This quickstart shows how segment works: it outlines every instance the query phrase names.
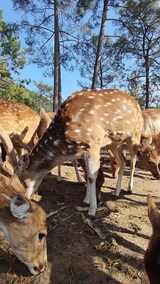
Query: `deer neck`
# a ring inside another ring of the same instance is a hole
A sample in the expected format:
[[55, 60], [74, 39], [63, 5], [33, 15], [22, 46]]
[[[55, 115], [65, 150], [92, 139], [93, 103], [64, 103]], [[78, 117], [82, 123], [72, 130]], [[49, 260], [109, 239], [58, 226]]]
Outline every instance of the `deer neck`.
[[8, 213], [6, 209], [7, 208], [1, 208], [0, 211], [0, 232], [3, 233], [5, 240], [9, 241], [10, 240], [9, 233], [9, 226]]

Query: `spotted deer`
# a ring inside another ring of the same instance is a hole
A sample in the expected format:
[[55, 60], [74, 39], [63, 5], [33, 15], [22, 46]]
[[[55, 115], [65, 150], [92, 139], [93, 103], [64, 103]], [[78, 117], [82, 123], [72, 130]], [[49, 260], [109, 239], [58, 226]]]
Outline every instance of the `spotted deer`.
[[41, 273], [45, 268], [47, 264], [46, 236], [47, 235], [46, 220], [46, 214], [40, 206], [36, 203], [26, 199], [25, 194], [25, 189], [18, 178], [19, 177], [13, 176], [9, 176], [9, 174], [2, 169], [0, 171], [0, 230], [8, 243], [11, 249], [20, 261], [26, 265], [31, 273], [35, 275]]
[[119, 159], [121, 166], [118, 179], [116, 193], [120, 191], [124, 165], [124, 160], [120, 150], [124, 142], [127, 146], [132, 156], [132, 171], [128, 189], [132, 188], [133, 171], [135, 166], [135, 160], [138, 144], [139, 146], [143, 122], [141, 111], [139, 106], [135, 99], [124, 92], [117, 90], [110, 89], [108, 90], [91, 90], [76, 92], [64, 102], [61, 108], [40, 141], [33, 150], [30, 156], [30, 161], [21, 178], [24, 182], [27, 188], [27, 197], [30, 198], [32, 194], [36, 191], [42, 180], [47, 173], [51, 169], [59, 163], [69, 160], [79, 159], [83, 154], [86, 158], [88, 173], [86, 197], [83, 201], [89, 205], [89, 215], [95, 215], [97, 206], [95, 183], [100, 164], [100, 148], [107, 146], [112, 145], [117, 159]]
[[[144, 168], [145, 169], [150, 171], [154, 177], [159, 178], [160, 176], [160, 171], [159, 167], [160, 161], [160, 110], [158, 109], [146, 109], [142, 111], [142, 114], [144, 123], [142, 131], [141, 140], [141, 145], [139, 148], [138, 154], [138, 158], [140, 163], [140, 166]], [[111, 150], [111, 159], [112, 163], [111, 164], [113, 177], [116, 177], [119, 169], [118, 160], [117, 162]]]
[[145, 168], [151, 171], [154, 177], [160, 178], [160, 172], [159, 168], [160, 158], [160, 109], [147, 109], [142, 112], [142, 113], [144, 121], [144, 126], [142, 131], [141, 146], [141, 150], [139, 153], [139, 160], [143, 163], [144, 167]]
[[23, 104], [15, 102], [9, 101], [0, 100], [0, 129], [3, 129], [4, 132], [9, 135], [13, 144], [18, 155], [22, 155], [22, 149], [26, 149], [28, 152], [32, 148], [33, 148], [36, 131], [38, 127], [40, 122], [40, 118], [39, 114], [34, 111], [29, 107]]
[[0, 127], [2, 127], [9, 135], [14, 132], [18, 134], [21, 134], [23, 130], [27, 127], [28, 127], [28, 129], [25, 134], [23, 142], [27, 144], [29, 143], [35, 132], [40, 122], [40, 118], [39, 114], [34, 111], [29, 107], [23, 104], [17, 102], [0, 100], [0, 114], [1, 112], [0, 119]]
[[152, 235], [147, 249], [144, 258], [144, 262], [146, 271], [150, 282], [148, 283], [153, 284], [159, 284], [160, 282], [160, 212], [157, 207], [151, 196], [149, 194], [148, 199], [148, 214], [152, 227]]

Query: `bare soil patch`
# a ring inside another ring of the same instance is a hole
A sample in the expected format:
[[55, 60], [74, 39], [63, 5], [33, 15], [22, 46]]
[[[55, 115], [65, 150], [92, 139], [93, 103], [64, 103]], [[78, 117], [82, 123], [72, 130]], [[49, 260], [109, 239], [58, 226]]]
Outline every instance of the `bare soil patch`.
[[47, 212], [54, 211], [55, 214], [48, 219], [48, 270], [36, 277], [30, 275], [24, 265], [19, 262], [11, 253], [7, 245], [1, 237], [0, 242], [0, 284], [94, 284], [121, 284], [134, 283], [136, 284], [145, 283], [144, 278], [143, 256], [151, 233], [151, 227], [147, 215], [146, 196], [150, 193], [159, 204], [160, 196], [159, 181], [152, 178], [152, 176], [147, 172], [137, 169], [134, 180], [134, 191], [132, 195], [127, 194], [126, 190], [128, 181], [128, 167], [126, 170], [122, 185], [121, 197], [115, 200], [112, 195], [116, 184], [116, 180], [112, 179], [110, 174], [106, 174], [105, 184], [102, 189], [102, 207], [98, 210], [96, 218], [94, 222], [99, 227], [106, 237], [105, 240], [101, 240], [83, 221], [82, 214], [75, 209], [75, 206], [80, 205], [85, 193], [85, 187], [83, 183], [79, 184], [76, 179], [73, 167], [69, 166], [63, 166], [62, 170], [64, 179], [58, 183], [56, 176], [49, 174], [41, 186], [40, 193], [43, 197], [41, 203]]

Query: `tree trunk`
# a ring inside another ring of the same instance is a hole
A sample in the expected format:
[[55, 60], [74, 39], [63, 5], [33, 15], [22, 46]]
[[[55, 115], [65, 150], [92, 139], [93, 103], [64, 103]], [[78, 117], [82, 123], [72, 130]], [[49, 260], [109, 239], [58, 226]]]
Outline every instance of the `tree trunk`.
[[59, 74], [58, 79], [59, 92], [58, 99], [58, 110], [60, 107], [62, 102], [62, 98], [61, 91], [62, 91], [61, 86], [61, 59], [60, 46], [60, 42], [58, 39], [58, 45], [59, 57], [58, 72], [58, 76]]
[[56, 112], [57, 112], [60, 106], [61, 102], [61, 78], [60, 61], [60, 51], [59, 32], [59, 26], [58, 9], [58, 5], [57, 0], [54, 0], [54, 85], [53, 104], [53, 111]]
[[149, 108], [150, 94], [150, 88], [149, 73], [149, 57], [147, 53], [145, 60], [145, 107], [146, 109]]
[[104, 34], [105, 24], [107, 17], [108, 4], [109, 0], [104, 0], [102, 16], [101, 23], [101, 25], [98, 40], [96, 55], [95, 65], [94, 66], [94, 70], [93, 74], [92, 81], [91, 89], [95, 89], [96, 88], [96, 84], [98, 79], [98, 75], [100, 66], [101, 55], [102, 51], [104, 38]]
[[102, 62], [100, 59], [100, 67], [99, 65], [100, 71], [99, 69], [100, 72], [99, 73], [100, 87], [102, 90], [103, 86], [103, 73], [102, 66]]

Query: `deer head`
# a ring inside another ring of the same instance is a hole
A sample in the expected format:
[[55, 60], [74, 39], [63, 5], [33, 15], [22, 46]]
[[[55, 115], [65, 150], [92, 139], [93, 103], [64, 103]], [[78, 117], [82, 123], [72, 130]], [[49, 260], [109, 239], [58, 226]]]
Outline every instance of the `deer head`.
[[36, 203], [30, 201], [25, 198], [25, 189], [16, 176], [11, 177], [0, 174], [0, 229], [3, 233], [5, 238], [8, 242], [10, 247], [19, 260], [25, 264], [28, 268], [31, 273], [35, 275], [41, 273], [45, 269], [47, 262], [47, 258], [46, 237], [47, 233], [46, 222], [46, 215], [42, 208]]

